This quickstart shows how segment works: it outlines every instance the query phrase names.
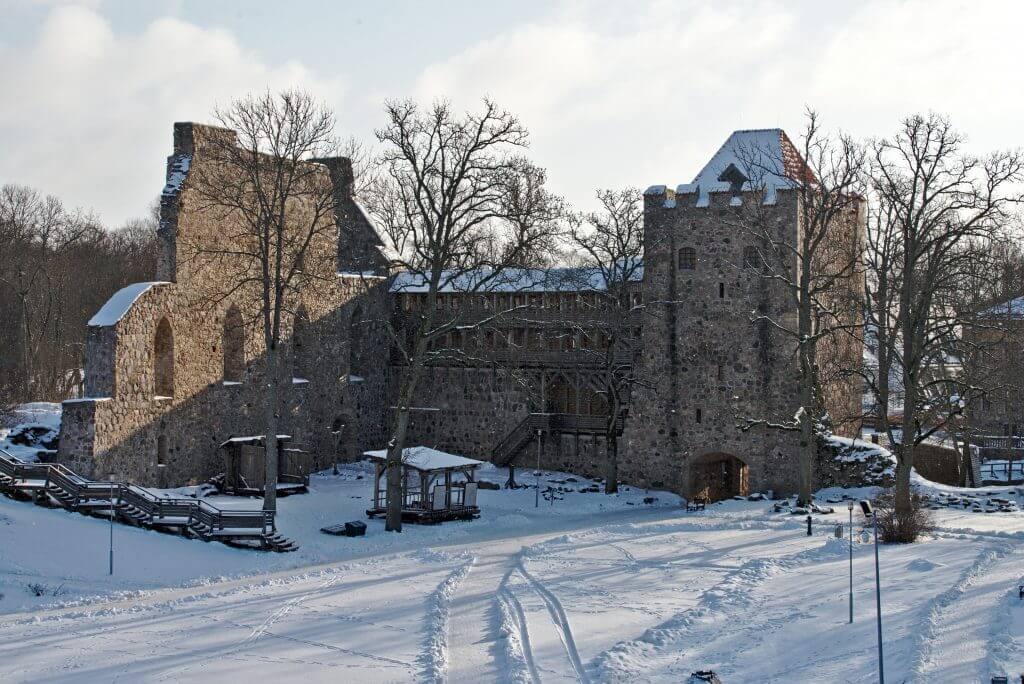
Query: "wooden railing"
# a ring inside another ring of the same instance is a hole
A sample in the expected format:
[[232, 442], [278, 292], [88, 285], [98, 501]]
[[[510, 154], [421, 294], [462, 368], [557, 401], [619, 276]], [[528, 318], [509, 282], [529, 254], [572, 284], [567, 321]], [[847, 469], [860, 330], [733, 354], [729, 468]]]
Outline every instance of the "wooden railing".
[[137, 510], [142, 517], [140, 521], [150, 525], [174, 525], [187, 528], [199, 537], [210, 538], [227, 531], [241, 537], [270, 535], [275, 532], [275, 514], [271, 511], [244, 509], [221, 509], [204, 500], [184, 497], [163, 497], [128, 482], [109, 482], [88, 480], [60, 464], [26, 463], [0, 448], [0, 474], [11, 480], [13, 485], [30, 481], [43, 481], [38, 488], [49, 493], [66, 508], [77, 510], [82, 504], [93, 501], [108, 501], [122, 511], [129, 509]]
[[[518, 368], [556, 368], [601, 369], [609, 367], [627, 368], [633, 365], [635, 355], [633, 351], [616, 351], [610, 360], [605, 350], [579, 349], [544, 349], [540, 350], [520, 349], [442, 349], [430, 350], [425, 362], [429, 366], [442, 366], [471, 367], [493, 365]], [[394, 350], [391, 356], [391, 362], [396, 365], [404, 365], [404, 359]]]
[[[552, 433], [577, 433], [601, 435], [606, 433], [608, 425], [608, 415], [569, 414], [563, 413], [531, 413], [513, 428], [492, 450], [492, 461], [497, 465], [506, 465], [524, 445], [534, 438], [537, 432]], [[616, 435], [621, 435], [624, 427], [627, 410], [619, 412], [614, 427]]]
[[984, 435], [981, 435], [972, 437], [972, 442], [985, 449], [998, 449], [1002, 450], [1019, 449], [1024, 449], [1024, 437], [1020, 436]]

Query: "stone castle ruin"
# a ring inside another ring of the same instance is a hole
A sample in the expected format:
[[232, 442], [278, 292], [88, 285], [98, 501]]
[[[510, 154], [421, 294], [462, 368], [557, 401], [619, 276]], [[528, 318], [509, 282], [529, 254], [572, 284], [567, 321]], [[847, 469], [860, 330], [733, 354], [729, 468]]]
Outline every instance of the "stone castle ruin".
[[[796, 235], [801, 221], [794, 192], [778, 177], [759, 184], [736, 150], [754, 144], [789, 165], [803, 162], [781, 129], [735, 132], [692, 182], [672, 190], [656, 185], [645, 192], [645, 252], [642, 276], [629, 286], [634, 302], [645, 302], [652, 315], [635, 315], [636, 352], [626, 361], [651, 381], [633, 390], [619, 425], [619, 479], [631, 484], [719, 498], [759, 490], [794, 491], [797, 485], [795, 433], [739, 428], [742, 417], [792, 417], [797, 405], [792, 345], [767, 326], [750, 321], [753, 310], [781, 319], [796, 313], [786, 292], [760, 278], [748, 257], [757, 242], [727, 219], [731, 210], [758, 202], [784, 234]], [[86, 398], [64, 402], [58, 460], [93, 478], [114, 474], [145, 484], [167, 486], [201, 482], [224, 470], [222, 443], [262, 432], [261, 384], [263, 344], [244, 302], [225, 298], [212, 305], [201, 294], [219, 285], [217, 269], [201, 268], [193, 253], [198, 245], [219, 240], [225, 226], [198, 201], [197, 170], [210, 163], [210, 143], [234, 132], [190, 123], [178, 123], [161, 203], [161, 260], [154, 282], [134, 284], [115, 294], [89, 322], [86, 356]], [[407, 441], [499, 463], [533, 465], [539, 454], [543, 466], [591, 476], [602, 473], [607, 406], [600, 396], [599, 369], [583, 351], [597, 343], [578, 322], [600, 284], [558, 276], [557, 270], [480, 293], [444, 292], [437, 303], [470, 318], [506, 308], [530, 312], [470, 335], [444, 340], [451, 349], [473, 348], [474, 354], [440, 355], [424, 370]], [[400, 274], [389, 273], [374, 226], [352, 195], [352, 169], [346, 158], [313, 161], [329, 179], [339, 200], [332, 231], [324, 232], [308, 254], [337, 276], [310, 285], [287, 324], [286, 366], [291, 370], [281, 401], [281, 429], [321, 468], [385, 445], [403, 366], [378, 321], [388, 316], [400, 330], [403, 316], [423, 305], [424, 296]], [[860, 386], [850, 380], [831, 384], [825, 394], [831, 415], [849, 415], [860, 399]], [[862, 211], [834, 239], [856, 250]], [[855, 364], [861, 351], [853, 345], [827, 348], [826, 355]]]

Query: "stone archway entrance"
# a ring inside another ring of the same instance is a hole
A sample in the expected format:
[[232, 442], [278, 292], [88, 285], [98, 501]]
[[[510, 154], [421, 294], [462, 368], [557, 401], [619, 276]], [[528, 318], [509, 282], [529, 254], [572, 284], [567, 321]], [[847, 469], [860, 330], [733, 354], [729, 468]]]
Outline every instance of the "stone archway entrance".
[[692, 462], [690, 469], [690, 496], [695, 499], [702, 498], [710, 502], [727, 499], [737, 495], [745, 496], [749, 494], [748, 467], [740, 458], [727, 453], [711, 453], [699, 457]]

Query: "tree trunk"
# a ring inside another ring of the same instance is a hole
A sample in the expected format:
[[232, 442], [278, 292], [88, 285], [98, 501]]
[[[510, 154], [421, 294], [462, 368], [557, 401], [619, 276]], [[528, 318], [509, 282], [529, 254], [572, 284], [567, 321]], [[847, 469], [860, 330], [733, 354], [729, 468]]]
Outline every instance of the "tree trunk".
[[272, 347], [267, 350], [266, 357], [266, 369], [267, 393], [264, 399], [265, 483], [264, 511], [276, 511], [276, 507], [279, 453], [277, 436], [278, 430], [279, 374], [279, 360], [277, 348]]
[[810, 506], [812, 502], [813, 472], [813, 460], [816, 453], [816, 444], [813, 431], [813, 420], [810, 409], [812, 400], [811, 393], [805, 388], [801, 388], [801, 400], [804, 406], [801, 417], [800, 424], [799, 480], [798, 506]]
[[[402, 509], [403, 505], [402, 474], [404, 445], [409, 421], [409, 410], [423, 364], [422, 355], [425, 350], [425, 343], [421, 339], [417, 344], [417, 351], [410, 363], [409, 373], [403, 383], [396, 408], [395, 421], [392, 432], [392, 439], [389, 445], [386, 460], [387, 485], [386, 492], [386, 531], [402, 532]], [[420, 496], [426, 496], [426, 492], [422, 492]]]
[[[392, 433], [393, 437], [388, 450], [386, 460], [386, 512], [385, 531], [402, 532], [402, 511], [403, 505], [402, 476], [403, 451], [409, 416], [408, 402], [400, 402], [399, 406], [396, 411], [396, 422]], [[421, 492], [421, 496], [425, 496], [426, 492]]]
[[911, 509], [910, 476], [914, 461], [914, 451], [916, 436], [916, 392], [913, 383], [916, 379], [911, 379], [910, 374], [905, 374], [904, 391], [902, 434], [898, 451], [894, 506], [897, 513], [909, 513]]
[[606, 434], [606, 452], [605, 475], [605, 485], [604, 489], [606, 494], [613, 494], [618, 492], [618, 449], [615, 420], [613, 415], [610, 424], [610, 428]]

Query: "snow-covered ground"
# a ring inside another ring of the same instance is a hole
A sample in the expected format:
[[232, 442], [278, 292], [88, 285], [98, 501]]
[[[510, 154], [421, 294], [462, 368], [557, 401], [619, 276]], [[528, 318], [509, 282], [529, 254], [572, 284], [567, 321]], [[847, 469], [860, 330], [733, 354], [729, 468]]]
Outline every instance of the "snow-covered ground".
[[[280, 527], [303, 546], [294, 554], [259, 553], [116, 525], [114, 579], [106, 576], [109, 526], [100, 520], [0, 498], [0, 681], [185, 681], [189, 680], [420, 681], [684, 681], [693, 670], [712, 668], [727, 682], [863, 682], [877, 676], [872, 548], [857, 541], [854, 546], [855, 622], [848, 625], [848, 539], [835, 539], [834, 524], [847, 519], [846, 506], [815, 518], [814, 535], [807, 537], [804, 517], [772, 513], [767, 502], [730, 501], [687, 514], [673, 495], [629, 489], [617, 497], [572, 491], [535, 509], [533, 490], [480, 491], [481, 520], [428, 527], [408, 525], [402, 534], [384, 534], [381, 521], [370, 521], [366, 538], [339, 538], [318, 533], [322, 525], [362, 518], [371, 484], [361, 466], [349, 466], [339, 476], [314, 476], [310, 493], [281, 500]], [[881, 548], [886, 674], [890, 681], [988, 682], [991, 672], [1024, 672], [1024, 604], [1016, 596], [1024, 567], [1024, 513], [986, 513], [942, 508], [937, 535], [919, 544]], [[545, 478], [567, 489], [584, 489], [590, 482], [547, 473]], [[503, 482], [505, 471], [487, 466], [483, 478]], [[993, 489], [990, 496], [1016, 496], [1016, 490]], [[42, 585], [44, 597], [35, 597], [28, 585]], [[821, 498], [841, 498], [843, 490], [829, 490]]]

